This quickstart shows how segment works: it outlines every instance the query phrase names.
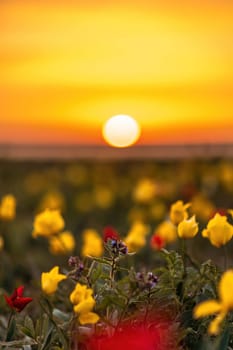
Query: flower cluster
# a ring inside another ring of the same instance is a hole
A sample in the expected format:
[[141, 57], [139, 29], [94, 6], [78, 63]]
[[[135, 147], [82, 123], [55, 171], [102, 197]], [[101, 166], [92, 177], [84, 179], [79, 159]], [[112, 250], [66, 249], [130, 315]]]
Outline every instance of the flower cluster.
[[34, 238], [39, 236], [46, 237], [49, 242], [49, 249], [51, 253], [55, 255], [62, 254], [66, 254], [70, 253], [74, 250], [75, 244], [75, 240], [73, 235], [70, 231], [66, 231], [62, 232], [64, 228], [65, 224], [64, 220], [59, 210], [55, 209], [45, 209], [44, 211], [38, 214], [35, 218], [33, 225], [33, 232], [32, 234]]

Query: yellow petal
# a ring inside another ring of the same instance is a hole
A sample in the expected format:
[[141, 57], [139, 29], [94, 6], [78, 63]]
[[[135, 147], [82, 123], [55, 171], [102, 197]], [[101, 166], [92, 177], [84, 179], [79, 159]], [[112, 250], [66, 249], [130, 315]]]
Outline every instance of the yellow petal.
[[193, 215], [190, 219], [186, 219], [182, 221], [178, 224], [178, 236], [182, 238], [193, 238], [198, 232], [198, 224], [195, 219], [195, 215]]
[[41, 275], [41, 286], [43, 291], [47, 294], [54, 294], [57, 289], [58, 283], [64, 279], [68, 278], [67, 277], [66, 275], [61, 274], [60, 275], [58, 271], [60, 267], [56, 266], [48, 272], [47, 273], [43, 272]]
[[79, 320], [82, 325], [87, 324], [94, 324], [98, 322], [99, 318], [99, 317], [96, 313], [90, 312], [82, 314], [79, 316]]
[[90, 297], [86, 299], [75, 305], [74, 306], [74, 312], [77, 313], [86, 313], [92, 310], [95, 304], [95, 301], [93, 297]]
[[208, 229], [204, 229], [202, 232], [202, 236], [206, 238], [209, 238], [209, 233]]
[[220, 314], [216, 316], [212, 322], [210, 324], [208, 328], [208, 333], [212, 335], [216, 335], [219, 334], [220, 329], [220, 325], [224, 318], [225, 318], [226, 314], [226, 312], [221, 312]]
[[209, 300], [201, 303], [194, 308], [194, 317], [197, 318], [204, 317], [208, 316], [217, 312], [220, 312], [222, 308], [222, 305], [218, 302], [215, 300]]
[[222, 303], [226, 309], [233, 309], [233, 292], [232, 294], [233, 288], [233, 270], [228, 270], [223, 274], [221, 279], [219, 283], [219, 287], [218, 287], [220, 299], [221, 299]]

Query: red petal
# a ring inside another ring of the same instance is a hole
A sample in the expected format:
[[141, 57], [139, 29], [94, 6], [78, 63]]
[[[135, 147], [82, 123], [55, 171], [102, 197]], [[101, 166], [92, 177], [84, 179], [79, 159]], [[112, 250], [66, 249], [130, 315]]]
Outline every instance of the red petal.
[[24, 290], [24, 286], [18, 286], [20, 287], [16, 288], [16, 292], [18, 297], [22, 297], [23, 295]]
[[5, 295], [4, 296], [5, 300], [8, 305], [12, 308], [14, 308], [13, 301], [12, 303], [12, 298]]
[[164, 247], [166, 242], [165, 241], [165, 240], [160, 237], [160, 236], [156, 234], [152, 236], [151, 239], [150, 243], [151, 247], [155, 249], [160, 250]]
[[104, 242], [107, 242], [108, 239], [116, 240], [120, 240], [120, 238], [117, 232], [113, 227], [109, 226], [108, 226], [104, 228], [103, 232], [104, 234], [103, 233]]
[[15, 309], [19, 312], [23, 310], [24, 309], [26, 305], [32, 301], [32, 298], [28, 297], [23, 298], [22, 296], [21, 298], [17, 298], [15, 299], [13, 304]]

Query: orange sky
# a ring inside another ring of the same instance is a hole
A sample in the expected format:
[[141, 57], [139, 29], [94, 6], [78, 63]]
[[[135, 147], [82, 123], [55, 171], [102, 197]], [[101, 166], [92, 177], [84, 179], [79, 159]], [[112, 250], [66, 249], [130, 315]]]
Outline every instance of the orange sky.
[[101, 134], [101, 126], [110, 116], [120, 113], [132, 115], [140, 124], [142, 129], [141, 144], [160, 143], [209, 142], [233, 142], [233, 0], [198, 0], [182, 1], [170, 0], [104, 1], [98, 0], [66, 1], [45, 0], [29, 1], [8, 0], [0, 2], [1, 21], [0, 26], [0, 142], [41, 143], [104, 143]]

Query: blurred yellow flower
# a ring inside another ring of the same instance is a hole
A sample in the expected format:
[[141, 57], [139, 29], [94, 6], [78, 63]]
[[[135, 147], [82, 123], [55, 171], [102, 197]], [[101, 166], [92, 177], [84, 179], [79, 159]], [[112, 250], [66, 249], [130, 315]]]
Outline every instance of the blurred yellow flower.
[[47, 193], [42, 198], [42, 199], [39, 205], [39, 211], [42, 211], [46, 209], [50, 209], [63, 211], [65, 206], [65, 200], [63, 194], [58, 191], [51, 191]]
[[233, 191], [233, 166], [232, 162], [225, 162], [221, 164], [220, 171], [220, 179], [223, 185], [227, 190], [228, 191], [232, 193]]
[[92, 193], [88, 191], [84, 191], [86, 192], [81, 192], [77, 194], [74, 198], [74, 206], [77, 211], [83, 213], [88, 213], [92, 211], [94, 207], [94, 204], [93, 193]]
[[233, 219], [233, 209], [229, 209], [228, 212], [231, 216]]
[[71, 253], [74, 249], [75, 245], [75, 241], [74, 237], [72, 233], [68, 231], [63, 231], [65, 232], [60, 233], [57, 235], [53, 235], [49, 240], [49, 249], [52, 254], [57, 255], [62, 254], [66, 254]]
[[0, 219], [3, 220], [9, 221], [14, 219], [15, 218], [16, 204], [16, 200], [14, 196], [10, 194], [2, 197], [0, 204]]
[[222, 247], [220, 246], [224, 245], [232, 238], [233, 234], [233, 226], [227, 222], [227, 217], [225, 216], [221, 216], [221, 215], [217, 213], [208, 223], [207, 228], [202, 231], [202, 236], [207, 238], [210, 240], [211, 244], [217, 247]]
[[0, 236], [0, 251], [2, 251], [4, 247], [4, 240], [2, 236]]
[[85, 229], [83, 233], [83, 241], [84, 241], [82, 249], [82, 256], [91, 256], [98, 257], [102, 255], [103, 253], [103, 243], [102, 239], [99, 235], [96, 230], [92, 229]]
[[73, 308], [75, 313], [80, 315], [78, 316], [79, 320], [81, 324], [92, 324], [96, 323], [99, 319], [99, 317], [96, 313], [92, 312], [92, 310], [95, 305], [95, 301], [92, 295], [93, 295], [93, 290], [89, 288], [88, 289], [86, 285], [82, 285], [79, 283], [77, 283], [74, 290], [73, 291], [70, 295], [70, 300], [72, 304], [75, 304]]
[[233, 270], [227, 270], [222, 276], [219, 283], [218, 290], [219, 297], [219, 301], [212, 299], [201, 303], [194, 308], [194, 317], [197, 318], [206, 317], [216, 313], [218, 314], [211, 322], [208, 329], [209, 334], [215, 335], [219, 333], [220, 329], [220, 325], [229, 311], [233, 310], [233, 292], [232, 294], [233, 286]]
[[148, 178], [143, 178], [145, 179], [141, 179], [136, 185], [133, 192], [133, 199], [138, 202], [145, 203], [147, 203], [151, 201], [155, 196], [157, 192], [157, 187], [154, 181]]
[[209, 220], [209, 219], [212, 215], [216, 209], [216, 208], [212, 202], [202, 194], [196, 194], [192, 199], [192, 205], [191, 212], [196, 215], [197, 219], [200, 220], [198, 219], [205, 221]]
[[66, 181], [72, 185], [73, 186], [77, 186], [75, 187], [81, 186], [87, 183], [90, 179], [89, 177], [90, 175], [88, 171], [88, 168], [83, 165], [77, 164], [72, 164], [67, 167], [64, 174]]
[[166, 217], [166, 206], [164, 202], [158, 200], [154, 203], [152, 205], [149, 209], [151, 217], [154, 219], [159, 221]]
[[170, 212], [170, 218], [173, 224], [177, 225], [183, 220], [188, 218], [188, 215], [187, 210], [191, 205], [190, 203], [184, 204], [183, 201], [179, 200], [178, 201], [171, 205]]
[[190, 219], [186, 219], [180, 222], [177, 229], [178, 235], [181, 238], [193, 238], [198, 232], [198, 223], [196, 222], [195, 215], [193, 215]]
[[112, 206], [114, 199], [114, 194], [112, 189], [111, 191], [111, 188], [104, 186], [96, 186], [93, 193], [93, 197], [95, 204], [99, 207], [103, 209], [106, 209]]
[[36, 216], [33, 225], [34, 230], [33, 231], [33, 237], [42, 236], [48, 237], [54, 234], [56, 234], [60, 232], [64, 227], [64, 220], [58, 210], [46, 209], [46, 210]]
[[48, 272], [43, 272], [41, 275], [41, 285], [43, 292], [49, 295], [55, 293], [57, 289], [58, 285], [59, 282], [67, 278], [67, 276], [63, 274], [59, 274], [59, 268], [60, 267], [56, 266]]
[[143, 247], [146, 243], [146, 236], [149, 232], [149, 227], [143, 223], [138, 221], [138, 222], [133, 223], [127, 235], [124, 240], [124, 241], [127, 246], [129, 252], [133, 252], [137, 251]]
[[154, 234], [158, 235], [160, 237], [167, 243], [171, 243], [177, 240], [177, 229], [175, 225], [172, 222], [168, 221], [163, 221], [162, 223], [158, 225], [156, 229], [154, 230]]

